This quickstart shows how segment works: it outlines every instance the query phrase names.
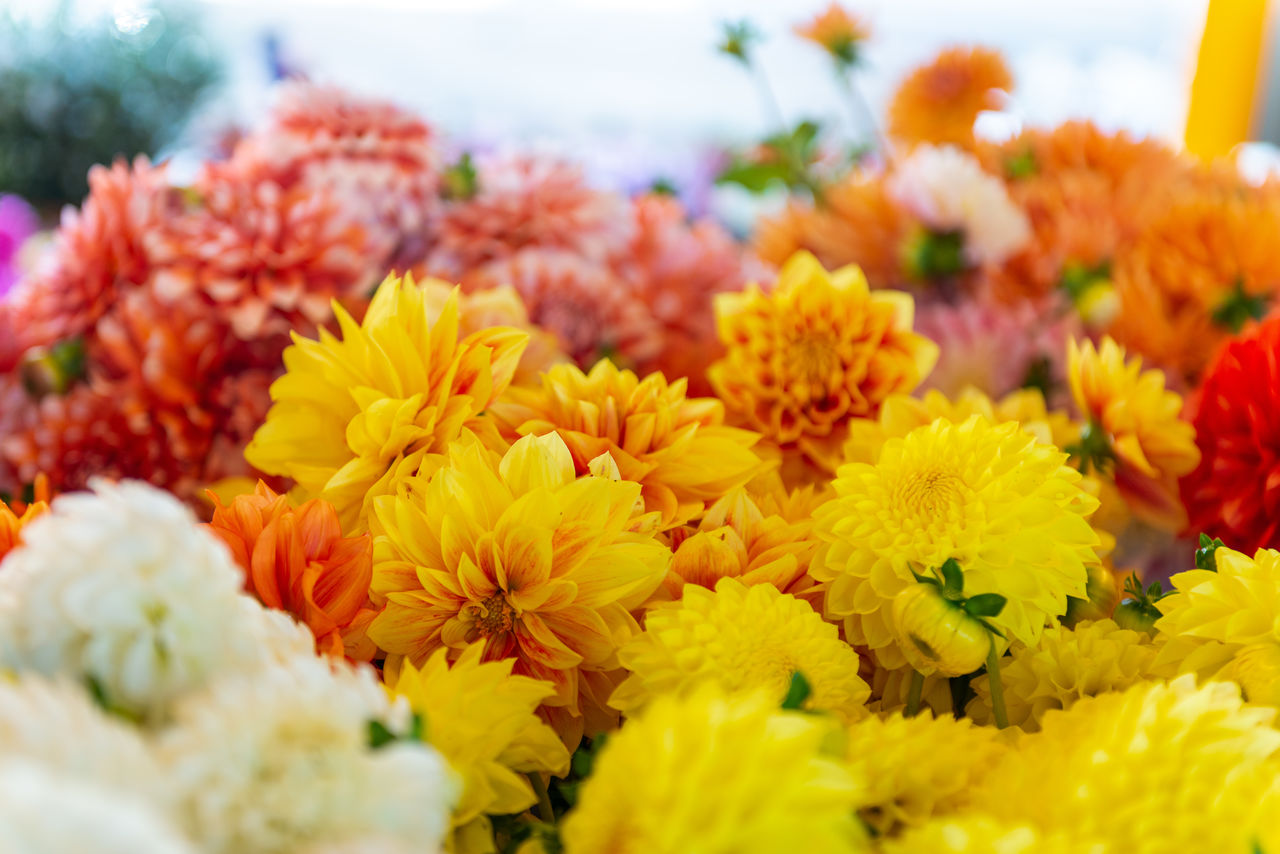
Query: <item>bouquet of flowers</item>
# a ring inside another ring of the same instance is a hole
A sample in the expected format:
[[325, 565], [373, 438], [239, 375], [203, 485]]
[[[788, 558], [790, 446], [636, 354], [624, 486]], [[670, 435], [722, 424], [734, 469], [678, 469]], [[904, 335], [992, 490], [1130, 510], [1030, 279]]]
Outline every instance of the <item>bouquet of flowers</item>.
[[[0, 301], [0, 485], [0, 783], [3, 850], [335, 854], [682, 852], [1251, 852], [1280, 850], [1280, 558], [1274, 476], [1280, 412], [1269, 389], [1280, 364], [1280, 320], [1266, 316], [1279, 281], [1267, 269], [1275, 189], [1160, 145], [1074, 123], [989, 144], [973, 135], [974, 118], [1012, 78], [993, 52], [952, 49], [904, 80], [877, 149], [849, 159], [825, 152], [817, 129], [776, 137], [732, 161], [725, 180], [788, 187], [786, 209], [760, 222], [748, 248], [659, 194], [628, 198], [589, 187], [572, 164], [516, 153], [472, 158], [399, 109], [307, 84], [289, 84], [268, 122], [184, 188], [146, 160], [94, 170], [86, 205], [66, 214], [50, 252]], [[835, 5], [800, 30], [827, 50], [848, 90], [869, 29]], [[725, 50], [754, 70], [748, 28], [733, 28]]]

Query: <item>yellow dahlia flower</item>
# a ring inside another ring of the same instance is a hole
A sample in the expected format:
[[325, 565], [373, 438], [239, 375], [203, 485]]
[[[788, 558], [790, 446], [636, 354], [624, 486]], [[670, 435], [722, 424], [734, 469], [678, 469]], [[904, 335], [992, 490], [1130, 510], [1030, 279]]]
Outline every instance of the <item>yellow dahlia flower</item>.
[[[872, 698], [868, 705], [870, 712], [883, 715], [894, 712], [904, 712], [911, 692], [911, 683], [916, 671], [907, 664], [891, 669], [873, 663], [869, 679], [872, 690]], [[921, 693], [920, 709], [930, 710], [936, 715], [949, 715], [954, 713], [953, 701], [949, 678], [936, 672], [924, 675]]]
[[725, 426], [723, 405], [712, 398], [686, 398], [687, 379], [668, 382], [659, 372], [642, 378], [603, 359], [586, 375], [574, 365], [557, 365], [546, 372], [538, 389], [513, 388], [491, 409], [497, 420], [514, 435], [544, 435], [557, 432], [568, 447], [579, 475], [587, 472], [590, 461], [607, 452], [624, 480], [640, 483], [647, 509], [660, 512], [664, 527], [674, 527], [700, 515], [707, 506], [733, 488], [744, 485], [764, 467], [752, 448], [760, 436], [749, 431]]
[[1179, 497], [1178, 479], [1195, 469], [1200, 459], [1193, 425], [1181, 419], [1182, 397], [1166, 389], [1164, 372], [1157, 370], [1142, 371], [1141, 358], [1125, 359], [1125, 351], [1107, 336], [1098, 349], [1088, 340], [1082, 346], [1071, 340], [1068, 355], [1069, 380], [1075, 404], [1088, 423], [1073, 453], [1080, 459], [1082, 468], [1094, 467], [1108, 474], [1136, 516], [1155, 526], [1176, 532], [1186, 525], [1186, 514]]
[[732, 693], [762, 691], [779, 704], [786, 696], [794, 673], [801, 673], [812, 690], [804, 704], [805, 709], [832, 711], [849, 721], [862, 715], [871, 689], [858, 675], [859, 661], [856, 652], [839, 638], [836, 627], [824, 621], [806, 601], [781, 593], [769, 583], [747, 586], [733, 578], [722, 578], [713, 591], [697, 586], [686, 587], [682, 601], [654, 607], [646, 614], [644, 631], [620, 650], [619, 659], [630, 674], [610, 698], [610, 704], [629, 715], [658, 695], [686, 691], [709, 680]]
[[[1148, 634], [1120, 628], [1110, 618], [1093, 622], [1082, 622], [1071, 629], [1060, 626], [1046, 629], [1037, 646], [1013, 643], [1010, 656], [1002, 659], [1000, 671], [1009, 723], [1030, 732], [1038, 730], [1047, 710], [1068, 708], [1080, 698], [1112, 691], [1121, 691], [1151, 676], [1151, 667], [1157, 651]], [[970, 682], [977, 696], [967, 707], [967, 714], [979, 723], [991, 723], [989, 677], [985, 673]]]
[[[516, 329], [528, 335], [528, 342], [511, 381], [512, 385], [531, 386], [539, 383], [541, 373], [557, 363], [566, 361], [568, 357], [562, 352], [555, 334], [530, 321], [527, 308], [519, 293], [509, 284], [483, 290], [460, 293], [457, 297], [459, 318], [458, 331], [460, 339], [494, 327], [506, 327]], [[444, 312], [457, 288], [441, 280], [429, 278], [421, 282], [433, 321]]]
[[880, 835], [893, 835], [908, 827], [922, 825], [935, 816], [950, 814], [967, 805], [970, 793], [979, 780], [993, 768], [1008, 750], [996, 728], [974, 726], [971, 721], [946, 715], [934, 719], [927, 712], [910, 718], [895, 713], [884, 717], [868, 717], [848, 727], [846, 755], [857, 777], [868, 785], [860, 803], [859, 816]]
[[1218, 547], [1214, 553], [1216, 570], [1197, 569], [1175, 574], [1169, 579], [1174, 591], [1155, 603], [1162, 615], [1155, 625], [1158, 632], [1165, 637], [1154, 665], [1165, 672], [1194, 673], [1202, 679], [1223, 675], [1237, 654], [1250, 645], [1280, 640], [1280, 551], [1259, 548], [1252, 559], [1227, 547]]
[[821, 717], [778, 710], [774, 698], [758, 694], [726, 698], [709, 687], [687, 697], [661, 697], [608, 740], [580, 794], [579, 802], [562, 823], [562, 837], [566, 854], [687, 854], [772, 854], [783, 851], [830, 854], [868, 850], [864, 834], [853, 814], [862, 785], [836, 758], [822, 755], [831, 730]]
[[1199, 689], [1189, 674], [1170, 683], [1140, 683], [1124, 691], [1082, 699], [1068, 710], [1046, 713], [1040, 732], [1027, 735], [979, 785], [973, 799], [975, 808], [1002, 819], [1029, 822], [1046, 831], [1104, 843], [1109, 851], [1160, 854], [1167, 852], [1250, 852], [1266, 822], [1275, 822], [1275, 799], [1262, 797], [1280, 772], [1280, 732], [1273, 727], [1274, 709], [1244, 705], [1234, 684], [1214, 682]]
[[905, 832], [902, 836], [884, 841], [880, 849], [881, 854], [1104, 854], [1106, 848], [1099, 844], [1091, 844], [1064, 834], [1045, 835], [1030, 825], [1019, 823], [1006, 823], [981, 814], [968, 814], [963, 816], [942, 818]]
[[294, 344], [284, 351], [285, 374], [271, 385], [272, 408], [246, 450], [246, 460], [262, 471], [295, 479], [302, 498], [324, 498], [337, 508], [344, 532], [354, 534], [366, 529], [372, 498], [394, 492], [397, 481], [415, 472], [426, 454], [438, 454], [468, 426], [477, 426], [477, 418], [509, 383], [528, 339], [522, 331], [496, 327], [458, 340], [458, 299], [451, 297], [437, 314], [427, 293], [409, 277], [390, 276], [381, 284], [360, 324], [335, 303], [333, 309], [342, 334], [340, 339], [322, 328], [318, 342], [293, 334]]
[[1280, 707], [1280, 640], [1269, 640], [1248, 645], [1237, 653], [1228, 668], [1223, 672], [1223, 676], [1236, 682], [1241, 688], [1244, 697], [1251, 703]]
[[1006, 605], [989, 622], [1006, 634], [1034, 645], [1045, 627], [1065, 611], [1067, 596], [1084, 596], [1087, 576], [1085, 564], [1095, 561], [1099, 539], [1085, 519], [1098, 503], [1079, 488], [1080, 473], [1064, 465], [1067, 456], [1023, 433], [1015, 423], [995, 425], [976, 415], [960, 425], [943, 419], [886, 442], [876, 464], [854, 463], [842, 467], [834, 484], [838, 496], [819, 509], [814, 530], [823, 543], [809, 570], [818, 581], [829, 582], [825, 607], [830, 615], [843, 617], [849, 642], [871, 648], [882, 667], [899, 668], [907, 661], [893, 634], [892, 607], [898, 593], [916, 582], [913, 573], [936, 574], [948, 559], [955, 559], [963, 571], [965, 596], [993, 593], [1006, 597]]
[[766, 497], [756, 497], [743, 488], [735, 488], [709, 507], [696, 528], [688, 532], [681, 531], [671, 568], [664, 585], [672, 598], [679, 598], [686, 583], [711, 588], [723, 577], [737, 578], [747, 585], [767, 583], [787, 593], [805, 585], [805, 576], [817, 544], [811, 537], [811, 521], [804, 517], [791, 522], [776, 511], [785, 509]]
[[753, 285], [741, 292], [716, 295], [718, 333], [728, 352], [708, 369], [708, 380], [733, 415], [786, 450], [795, 450], [822, 469], [834, 472], [849, 419], [873, 415], [888, 396], [912, 391], [931, 370], [939, 353], [934, 343], [912, 331], [915, 303], [908, 293], [885, 290], [871, 291], [860, 269], [850, 266], [828, 273], [810, 253], [800, 251], [783, 266], [775, 288], [770, 294]]
[[461, 798], [453, 809], [451, 850], [457, 854], [492, 851], [493, 842], [489, 816], [523, 812], [538, 801], [526, 772], [566, 775], [571, 756], [554, 731], [534, 713], [541, 703], [555, 692], [551, 684], [512, 673], [514, 659], [482, 661], [483, 645], [478, 643], [466, 648], [451, 666], [444, 648], [435, 651], [420, 671], [406, 662], [389, 682], [393, 693], [405, 697], [424, 723], [424, 738], [442, 754], [462, 780]]
[[387, 605], [369, 627], [369, 637], [387, 653], [391, 671], [404, 659], [419, 666], [441, 646], [454, 658], [473, 642], [484, 641], [484, 659], [515, 658], [514, 672], [551, 682], [555, 691], [542, 708], [567, 744], [576, 745], [585, 726], [593, 732], [612, 727], [618, 716], [604, 705], [617, 680], [617, 647], [640, 630], [630, 613], [660, 584], [670, 560], [669, 550], [652, 536], [628, 531], [640, 494], [639, 485], [591, 475], [578, 478], [566, 443], [555, 434], [520, 439], [500, 458], [474, 441], [454, 445], [446, 465], [432, 475], [406, 479], [395, 496], [382, 496], [376, 502], [373, 596]]

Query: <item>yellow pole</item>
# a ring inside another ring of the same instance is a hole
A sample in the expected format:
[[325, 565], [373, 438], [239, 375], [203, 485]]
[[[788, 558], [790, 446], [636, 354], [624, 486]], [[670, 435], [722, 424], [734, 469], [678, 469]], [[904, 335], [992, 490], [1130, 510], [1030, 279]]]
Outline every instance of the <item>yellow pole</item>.
[[1254, 129], [1253, 119], [1259, 83], [1265, 74], [1263, 50], [1269, 30], [1267, 15], [1268, 0], [1209, 0], [1206, 22], [1191, 92], [1185, 136], [1186, 149], [1194, 153], [1209, 158], [1225, 155], [1238, 144], [1249, 139]]

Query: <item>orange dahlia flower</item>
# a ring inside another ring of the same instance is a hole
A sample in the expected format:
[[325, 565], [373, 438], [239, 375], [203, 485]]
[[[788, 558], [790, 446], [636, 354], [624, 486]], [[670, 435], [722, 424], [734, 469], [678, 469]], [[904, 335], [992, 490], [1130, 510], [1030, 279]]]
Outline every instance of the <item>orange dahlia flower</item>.
[[1122, 308], [1110, 330], [1117, 342], [1173, 373], [1176, 382], [1194, 382], [1218, 344], [1249, 321], [1265, 316], [1280, 289], [1280, 253], [1275, 252], [1274, 235], [1280, 232], [1280, 197], [1273, 193], [1209, 188], [1188, 196], [1167, 208], [1134, 243], [1118, 255], [1112, 272]]
[[48, 511], [49, 493], [48, 479], [42, 474], [35, 479], [32, 500], [26, 503], [16, 500], [6, 501], [0, 498], [0, 562], [8, 552], [22, 543], [21, 534], [23, 527], [35, 518]]
[[811, 523], [807, 518], [790, 520], [776, 513], [767, 499], [760, 499], [744, 488], [736, 488], [710, 506], [696, 528], [672, 531], [674, 556], [670, 571], [664, 581], [665, 592], [673, 599], [679, 599], [686, 583], [714, 589], [720, 578], [733, 577], [748, 585], [768, 583], [784, 592], [793, 593], [805, 586], [805, 577], [818, 543], [810, 537]]
[[888, 132], [892, 138], [906, 145], [925, 143], [943, 144], [948, 143], [971, 149], [976, 144], [972, 125], [980, 112], [998, 108], [1002, 101], [993, 93], [997, 90], [1012, 91], [1013, 78], [1000, 52], [980, 47], [952, 47], [942, 51], [930, 62], [916, 69], [899, 85], [888, 107]]
[[795, 450], [822, 470], [835, 471], [849, 419], [874, 414], [886, 396], [916, 388], [937, 361], [938, 351], [934, 343], [912, 331], [914, 302], [908, 293], [870, 290], [860, 270], [849, 266], [830, 273], [809, 253], [798, 253], [781, 269], [775, 290], [767, 295], [754, 285], [741, 293], [717, 296], [718, 332], [728, 354], [710, 368], [709, 379], [733, 417], [763, 434], [785, 451]]
[[1086, 467], [1092, 464], [1111, 476], [1133, 513], [1150, 524], [1176, 532], [1185, 526], [1186, 516], [1178, 496], [1178, 479], [1195, 468], [1201, 457], [1195, 443], [1195, 429], [1180, 418], [1182, 399], [1176, 393], [1166, 390], [1163, 372], [1156, 370], [1141, 371], [1141, 358], [1126, 360], [1124, 350], [1108, 336], [1097, 349], [1090, 340], [1081, 345], [1072, 339], [1069, 347], [1068, 366], [1071, 389], [1077, 409], [1088, 422], [1076, 453]]
[[271, 608], [287, 612], [312, 629], [319, 653], [366, 662], [372, 659], [376, 649], [365, 633], [376, 612], [368, 596], [372, 577], [372, 542], [368, 534], [355, 537], [343, 537], [335, 508], [323, 500], [314, 499], [296, 507], [260, 480], [252, 494], [236, 496], [227, 507], [210, 491], [216, 509], [208, 528], [226, 544], [245, 575], [245, 589]]
[[559, 434], [569, 448], [578, 475], [588, 474], [591, 461], [606, 453], [611, 456], [623, 480], [639, 483], [647, 509], [660, 513], [663, 527], [672, 528], [700, 515], [706, 507], [732, 489], [744, 485], [765, 466], [752, 449], [759, 438], [757, 433], [724, 425], [724, 405], [712, 398], [687, 398], [684, 378], [670, 383], [659, 373], [642, 378], [603, 359], [586, 374], [573, 365], [556, 365], [545, 374], [540, 389], [511, 389], [489, 409], [506, 431], [517, 436]]
[[853, 264], [861, 268], [873, 288], [895, 287], [904, 281], [902, 247], [909, 232], [910, 218], [889, 195], [882, 175], [855, 169], [850, 175], [826, 189], [823, 207], [817, 209], [792, 203], [777, 218], [763, 218], [757, 226], [754, 247], [762, 259], [779, 267], [798, 251], [805, 250], [813, 253], [826, 268], [833, 269]]
[[796, 34], [822, 47], [841, 65], [854, 65], [858, 60], [858, 54], [861, 44], [871, 36], [870, 29], [866, 22], [849, 12], [836, 2], [831, 2], [826, 9], [807, 22], [794, 28]]

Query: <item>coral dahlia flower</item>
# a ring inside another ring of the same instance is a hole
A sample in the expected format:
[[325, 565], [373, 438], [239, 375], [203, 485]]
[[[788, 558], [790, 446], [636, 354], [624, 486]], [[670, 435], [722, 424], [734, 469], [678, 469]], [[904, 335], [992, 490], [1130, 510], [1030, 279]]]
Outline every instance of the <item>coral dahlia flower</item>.
[[950, 144], [971, 148], [976, 144], [972, 126], [980, 112], [999, 108], [1001, 100], [996, 91], [1011, 91], [1014, 79], [1000, 52], [980, 47], [951, 47], [943, 50], [930, 62], [915, 69], [899, 86], [888, 107], [888, 133], [894, 140], [907, 145], [922, 143]]

